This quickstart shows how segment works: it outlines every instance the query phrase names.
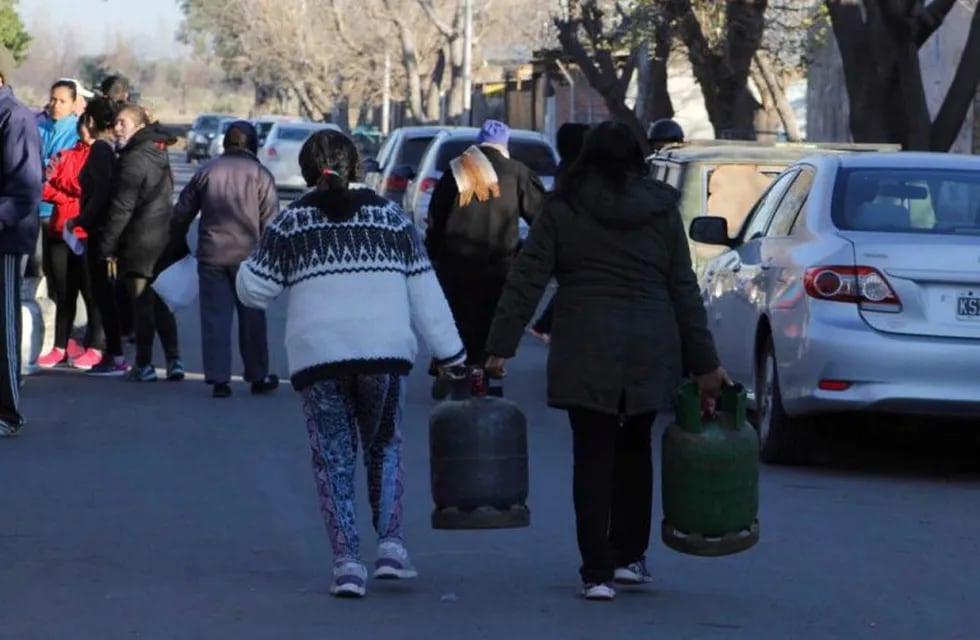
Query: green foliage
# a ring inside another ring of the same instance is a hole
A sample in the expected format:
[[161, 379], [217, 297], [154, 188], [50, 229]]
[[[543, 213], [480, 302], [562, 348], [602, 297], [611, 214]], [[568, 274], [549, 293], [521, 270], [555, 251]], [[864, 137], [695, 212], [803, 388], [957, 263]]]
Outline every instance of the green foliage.
[[0, 44], [12, 57], [15, 63], [19, 64], [25, 59], [31, 42], [31, 37], [27, 32], [15, 6], [15, 0], [0, 0]]
[[79, 69], [78, 76], [80, 81], [86, 86], [91, 87], [97, 87], [105, 78], [113, 73], [113, 70], [108, 66], [106, 56], [103, 55], [81, 56], [78, 61]]

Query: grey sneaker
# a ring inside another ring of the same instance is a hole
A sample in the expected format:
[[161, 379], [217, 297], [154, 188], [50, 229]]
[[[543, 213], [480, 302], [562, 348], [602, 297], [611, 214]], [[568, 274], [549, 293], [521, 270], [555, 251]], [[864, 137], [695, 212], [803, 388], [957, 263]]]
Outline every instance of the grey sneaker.
[[345, 561], [334, 565], [334, 581], [330, 588], [330, 594], [336, 597], [345, 598], [360, 598], [366, 596], [367, 569], [362, 563], [351, 561]]
[[387, 541], [379, 543], [373, 577], [377, 579], [410, 579], [415, 578], [419, 575], [409, 559], [407, 551], [402, 543], [397, 541]]
[[650, 583], [653, 579], [646, 566], [644, 560], [639, 560], [624, 567], [616, 568], [614, 575], [614, 581], [621, 584], [632, 585], [637, 585]]

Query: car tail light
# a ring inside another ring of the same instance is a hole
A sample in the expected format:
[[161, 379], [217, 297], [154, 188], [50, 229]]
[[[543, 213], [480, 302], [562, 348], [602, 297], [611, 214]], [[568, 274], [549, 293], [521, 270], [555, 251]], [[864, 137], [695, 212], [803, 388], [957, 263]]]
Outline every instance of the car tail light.
[[427, 193], [433, 193], [438, 183], [438, 179], [431, 177], [426, 177], [420, 184], [419, 188], [422, 192]]
[[808, 269], [805, 275], [804, 282], [807, 294], [814, 298], [832, 301], [871, 305], [882, 310], [899, 310], [901, 305], [900, 300], [883, 274], [873, 267], [861, 266], [850, 267], [846, 266], [822, 266]]
[[406, 177], [393, 174], [390, 174], [387, 178], [385, 185], [385, 189], [388, 191], [405, 191], [407, 188], [410, 181]]
[[853, 385], [848, 381], [824, 379], [819, 381], [818, 385], [821, 390], [839, 392], [848, 390]]
[[277, 151], [275, 147], [270, 147], [267, 149], [267, 153], [268, 157], [272, 158], [277, 157]]

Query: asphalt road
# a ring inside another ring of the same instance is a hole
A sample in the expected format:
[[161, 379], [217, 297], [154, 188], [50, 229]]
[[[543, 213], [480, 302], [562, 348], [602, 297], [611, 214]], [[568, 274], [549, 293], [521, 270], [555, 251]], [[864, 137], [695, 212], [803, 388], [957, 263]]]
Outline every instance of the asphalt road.
[[[0, 442], [0, 640], [244, 640], [493, 638], [522, 639], [666, 638], [671, 639], [897, 639], [976, 640], [980, 626], [980, 514], [980, 447], [972, 429], [947, 425], [842, 423], [826, 433], [817, 465], [806, 468], [762, 468], [761, 542], [749, 552], [722, 559], [696, 559], [665, 549], [654, 531], [648, 560], [656, 581], [649, 587], [622, 591], [614, 603], [588, 603], [579, 599], [571, 490], [570, 434], [563, 415], [544, 407], [543, 366], [547, 348], [529, 339], [512, 365], [506, 393], [526, 410], [530, 426], [532, 527], [522, 530], [490, 532], [437, 532], [430, 530], [427, 455], [428, 380], [423, 366], [412, 375], [405, 425], [407, 541], [422, 576], [410, 584], [373, 584], [363, 601], [339, 601], [329, 597], [331, 557], [315, 499], [307, 442], [297, 397], [286, 387], [273, 397], [252, 398], [240, 381], [231, 400], [213, 400], [202, 380], [197, 310], [179, 313], [182, 346], [191, 375], [187, 382], [134, 385], [59, 370], [29, 377], [22, 395], [29, 422], [21, 438]], [[282, 304], [269, 314], [274, 368], [285, 375]], [[370, 531], [362, 474], [359, 479], [362, 531]]]

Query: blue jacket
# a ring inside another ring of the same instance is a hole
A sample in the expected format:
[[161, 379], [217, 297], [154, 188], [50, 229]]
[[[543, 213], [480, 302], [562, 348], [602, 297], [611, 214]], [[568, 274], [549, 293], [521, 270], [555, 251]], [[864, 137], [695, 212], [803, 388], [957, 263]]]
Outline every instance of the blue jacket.
[[[79, 140], [77, 129], [78, 118], [73, 114], [57, 121], [45, 116], [38, 123], [42, 147], [42, 167], [46, 170], [51, 160], [57, 153], [75, 146]], [[43, 201], [40, 206], [40, 217], [45, 220], [52, 215], [53, 205]]]
[[41, 156], [41, 141], [34, 114], [16, 99], [10, 87], [3, 85], [0, 89], [0, 222], [4, 226], [0, 233], [0, 254], [30, 254], [35, 251], [39, 224], [38, 209], [43, 181], [43, 168]]

